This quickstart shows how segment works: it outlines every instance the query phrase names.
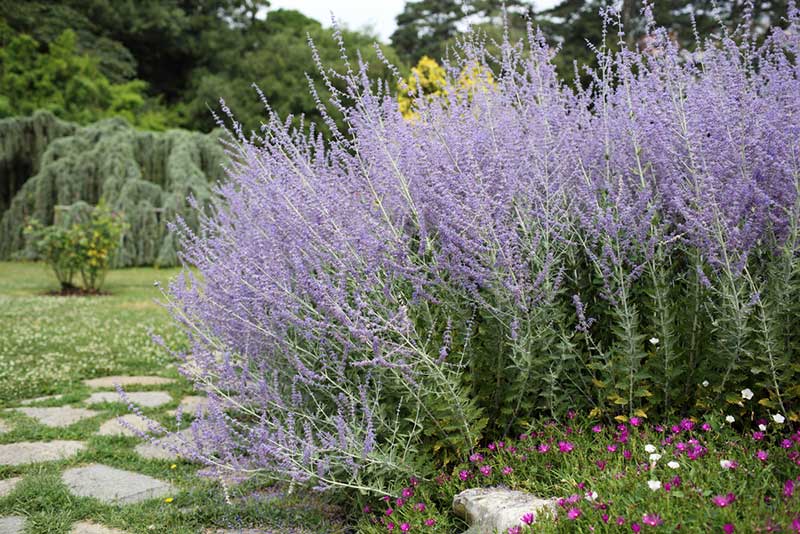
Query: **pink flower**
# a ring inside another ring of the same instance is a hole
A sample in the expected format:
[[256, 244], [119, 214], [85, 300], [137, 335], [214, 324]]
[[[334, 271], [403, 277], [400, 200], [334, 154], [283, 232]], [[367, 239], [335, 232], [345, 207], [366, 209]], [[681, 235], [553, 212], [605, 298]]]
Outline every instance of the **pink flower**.
[[632, 458], [632, 454], [630, 450], [624, 450], [623, 452], [623, 456], [626, 460], [630, 460]]
[[610, 453], [616, 452], [617, 448], [617, 445], [613, 444], [606, 446], [608, 452], [612, 452]]
[[490, 443], [487, 448], [492, 451], [496, 450], [496, 445], [494, 443]]
[[367, 514], [369, 514], [371, 511], [371, 509], [369, 505], [365, 505], [363, 508], [363, 512]]
[[710, 424], [708, 423], [703, 423], [703, 425], [701, 427], [703, 431], [707, 432], [711, 430], [712, 428]]
[[592, 427], [592, 431], [595, 433], [599, 433], [602, 432], [603, 428], [603, 426], [599, 424]]
[[572, 443], [563, 441], [559, 441], [558, 443], [559, 451], [562, 453], [568, 453], [574, 449], [574, 445]]
[[617, 525], [622, 525], [626, 522], [625, 521], [624, 517], [620, 516], [618, 516], [618, 518], [616, 520]]
[[505, 466], [502, 470], [502, 474], [507, 476], [513, 473], [513, 468], [509, 466]]
[[597, 467], [602, 471], [604, 470], [607, 464], [606, 462], [602, 460], [597, 460], [596, 463]]
[[758, 450], [756, 453], [757, 460], [758, 459], [763, 462], [766, 462], [768, 458], [768, 452], [763, 450]]
[[631, 416], [630, 421], [631, 426], [636, 427], [638, 427], [641, 423], [642, 422], [641, 418], [637, 417], [632, 417]]
[[636, 533], [640, 532], [641, 530], [641, 526], [637, 523], [635, 522], [631, 524], [631, 530]]
[[521, 534], [522, 530], [521, 527], [517, 526], [513, 527], [509, 527], [507, 532], [509, 533], [507, 534]]
[[727, 523], [723, 525], [723, 530], [725, 534], [732, 534], [734, 531], [734, 525], [730, 523]]
[[575, 521], [574, 520], [581, 516], [582, 512], [579, 508], [570, 508], [567, 513], [567, 517], [571, 520]]
[[787, 449], [791, 448], [793, 444], [792, 440], [788, 439], [783, 439], [781, 442], [781, 447]]
[[789, 498], [793, 497], [794, 489], [794, 484], [793, 480], [790, 479], [785, 482], [783, 493], [784, 497]]
[[479, 463], [483, 461], [484, 459], [483, 455], [479, 453], [475, 453], [471, 455], [470, 454], [469, 460], [470, 462], [475, 463]]
[[575, 418], [576, 417], [576, 413], [574, 410], [570, 409], [567, 413], [566, 415], [567, 419], [571, 420]]
[[426, 510], [426, 506], [425, 503], [421, 502], [420, 502], [415, 505], [415, 509], [420, 512], [424, 512]]
[[542, 443], [544, 444], [540, 444], [537, 449], [539, 453], [544, 453], [548, 452], [550, 448], [549, 445]]
[[389, 522], [386, 526], [388, 531], [393, 531], [395, 526], [396, 525], [392, 522]]
[[403, 532], [408, 532], [411, 528], [411, 526], [407, 523], [402, 523], [400, 526], [400, 530]]
[[459, 473], [459, 477], [462, 481], [466, 481], [471, 478], [472, 478], [472, 476], [470, 472], [466, 470], [461, 470]]
[[419, 481], [416, 477], [412, 476], [411, 478], [410, 476], [409, 483], [410, 483], [412, 487], [416, 487], [419, 483]]
[[385, 515], [388, 516], [392, 515], [392, 514], [394, 510], [390, 507], [391, 508], [387, 508], [386, 512], [385, 510]]
[[642, 520], [645, 525], [652, 526], [658, 526], [663, 525], [663, 521], [658, 514], [644, 514]]
[[534, 521], [535, 517], [533, 513], [529, 512], [523, 515], [520, 519], [523, 523], [527, 525], [531, 525]]
[[759, 431], [755, 431], [752, 435], [753, 440], [758, 441], [762, 440], [765, 436], [764, 432]]
[[719, 507], [723, 508], [728, 506], [735, 501], [735, 496], [733, 493], [729, 493], [726, 495], [719, 495], [712, 497], [711, 501]]
[[609, 520], [609, 515], [605, 513], [603, 514], [602, 514], [601, 518], [603, 521], [603, 522], [607, 524]]
[[433, 526], [436, 524], [436, 520], [432, 518], [429, 518], [425, 520], [424, 523], [426, 526]]
[[489, 465], [484, 465], [480, 467], [479, 471], [480, 471], [482, 475], [486, 476], [490, 476], [492, 472], [492, 467]]

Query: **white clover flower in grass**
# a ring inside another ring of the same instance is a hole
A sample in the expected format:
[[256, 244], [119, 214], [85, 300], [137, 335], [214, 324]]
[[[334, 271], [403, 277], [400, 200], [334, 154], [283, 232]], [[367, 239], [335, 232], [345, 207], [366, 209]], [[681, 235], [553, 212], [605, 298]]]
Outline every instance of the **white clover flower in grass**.
[[783, 424], [785, 421], [785, 417], [781, 414], [774, 414], [772, 417], [775, 422], [779, 424]]
[[753, 398], [754, 394], [749, 388], [746, 388], [741, 391], [742, 398], [746, 400], [750, 400]]
[[656, 451], [656, 447], [655, 446], [651, 444], [647, 444], [644, 448], [646, 453], [653, 453]]
[[662, 485], [660, 481], [656, 480], [649, 480], [647, 483], [650, 490], [655, 491], [656, 491], [660, 489]]
[[680, 466], [681, 465], [677, 462], [675, 461], [671, 461], [667, 463], [667, 466], [674, 470], [674, 469], [678, 469]]
[[734, 416], [730, 415], [729, 415], [724, 419], [729, 423], [733, 423], [735, 420]]
[[588, 501], [594, 501], [597, 499], [598, 495], [596, 492], [592, 491], [591, 491], [586, 494], [585, 499]]
[[758, 427], [760, 431], [765, 432], [767, 429], [766, 425], [762, 424], [759, 424]]
[[650, 338], [649, 341], [652, 345], [656, 345], [658, 344], [660, 340], [658, 338], [654, 337], [652, 338]]
[[661, 459], [662, 457], [662, 455], [657, 453], [652, 453], [654, 454], [650, 454], [649, 458], [650, 462], [654, 463]]
[[721, 460], [720, 461], [720, 466], [724, 469], [729, 469], [732, 467], [733, 463], [732, 461], [725, 459]]
[[703, 388], [704, 387], [708, 387], [709, 386], [709, 382], [706, 380], [705, 379], [702, 383]]

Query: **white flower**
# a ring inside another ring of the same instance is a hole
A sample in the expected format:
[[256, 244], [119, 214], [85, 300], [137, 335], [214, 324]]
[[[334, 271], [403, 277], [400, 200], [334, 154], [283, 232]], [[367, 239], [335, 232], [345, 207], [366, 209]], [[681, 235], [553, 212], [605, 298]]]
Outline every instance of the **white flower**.
[[754, 394], [749, 388], [746, 388], [741, 391], [742, 398], [746, 400], [750, 400], [753, 398]]
[[597, 499], [598, 495], [596, 492], [592, 491], [591, 491], [586, 494], [585, 499], [588, 501], [593, 501]]
[[656, 447], [655, 446], [651, 444], [647, 444], [644, 448], [647, 453], [653, 453], [656, 451]]
[[732, 467], [733, 463], [733, 462], [729, 460], [723, 459], [724, 460], [720, 460], [720, 466], [724, 469], [729, 469]]
[[652, 345], [656, 345], [658, 344], [660, 340], [658, 338], [654, 337], [652, 338], [650, 338], [649, 341]]
[[785, 421], [785, 417], [781, 414], [776, 414], [772, 416], [772, 417], [775, 422], [779, 424], [783, 424]]
[[653, 491], [658, 491], [661, 487], [661, 482], [657, 480], [649, 480], [647, 483], [649, 488]]
[[662, 455], [657, 453], [655, 453], [649, 455], [650, 462], [656, 462], [662, 458]]
[[702, 383], [703, 388], [704, 387], [708, 387], [709, 386], [709, 382], [706, 380], [705, 379]]
[[680, 465], [678, 462], [674, 461], [671, 461], [667, 463], [667, 466], [671, 468], [672, 469], [678, 469]]
[[729, 415], [724, 419], [729, 423], [733, 423], [735, 420], [734, 416], [730, 415]]
[[758, 427], [760, 431], [765, 432], [767, 429], [766, 425], [762, 424], [759, 424]]

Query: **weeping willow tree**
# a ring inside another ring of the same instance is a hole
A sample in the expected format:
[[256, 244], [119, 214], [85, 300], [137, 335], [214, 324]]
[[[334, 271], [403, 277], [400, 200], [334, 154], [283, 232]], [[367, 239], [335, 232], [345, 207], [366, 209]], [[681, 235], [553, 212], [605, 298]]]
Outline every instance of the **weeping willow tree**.
[[[40, 112], [29, 118], [13, 118], [0, 121], [3, 152], [0, 156], [0, 183], [8, 182], [10, 201], [0, 220], [0, 258], [31, 257], [23, 233], [25, 221], [34, 218], [47, 225], [70, 220], [71, 206], [84, 202], [93, 205], [103, 198], [113, 210], [123, 213], [127, 228], [114, 262], [114, 267], [149, 265], [171, 266], [177, 263], [176, 243], [168, 231], [166, 223], [181, 215], [191, 227], [197, 224], [197, 212], [189, 204], [188, 198], [193, 196], [202, 206], [210, 197], [212, 184], [223, 177], [224, 152], [216, 135], [175, 130], [164, 132], [147, 132], [134, 129], [122, 119], [108, 119], [84, 126], [62, 123], [49, 114]], [[27, 135], [32, 143], [18, 140], [20, 135]], [[56, 218], [57, 206], [65, 216]]]

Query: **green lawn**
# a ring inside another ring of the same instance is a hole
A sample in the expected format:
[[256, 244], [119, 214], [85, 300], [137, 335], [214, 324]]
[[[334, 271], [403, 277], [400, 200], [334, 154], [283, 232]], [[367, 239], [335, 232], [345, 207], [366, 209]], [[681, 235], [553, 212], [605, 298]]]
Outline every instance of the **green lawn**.
[[[12, 467], [0, 465], [0, 480], [17, 476], [25, 477], [12, 494], [0, 500], [0, 515], [27, 515], [28, 533], [68, 533], [74, 521], [90, 520], [130, 532], [197, 533], [209, 528], [262, 527], [267, 532], [337, 532], [343, 529], [327, 519], [336, 513], [326, 506], [270, 488], [266, 494], [258, 481], [251, 481], [232, 489], [233, 505], [227, 504], [218, 483], [195, 475], [200, 466], [181, 461], [175, 464], [162, 460], [144, 460], [133, 451], [138, 438], [98, 436], [94, 434], [102, 423], [126, 412], [125, 405], [110, 402], [97, 408], [102, 414], [62, 429], [49, 428], [20, 414], [3, 410], [26, 398], [59, 393], [65, 396], [62, 400], [45, 401], [38, 406], [84, 405], [80, 404], [91, 392], [81, 381], [91, 377], [121, 374], [141, 374], [180, 378], [174, 361], [151, 341], [150, 332], [160, 334], [172, 348], [182, 345], [183, 337], [171, 323], [167, 313], [155, 301], [161, 296], [153, 281], [167, 282], [177, 271], [140, 268], [110, 272], [104, 289], [111, 295], [96, 297], [55, 297], [45, 294], [58, 286], [44, 265], [25, 263], [0, 263], [0, 417], [12, 430], [0, 435], [0, 444], [58, 439], [87, 441], [87, 449], [69, 460]], [[72, 496], [58, 478], [64, 468], [88, 463], [101, 463], [171, 481], [180, 490], [169, 503], [160, 498], [135, 505], [119, 506], [103, 505], [97, 500]], [[193, 393], [190, 384], [182, 379], [172, 385], [136, 389], [169, 391], [174, 402], [159, 408], [144, 410], [146, 414], [172, 428], [177, 424], [165, 411], [176, 408], [182, 396]]]

